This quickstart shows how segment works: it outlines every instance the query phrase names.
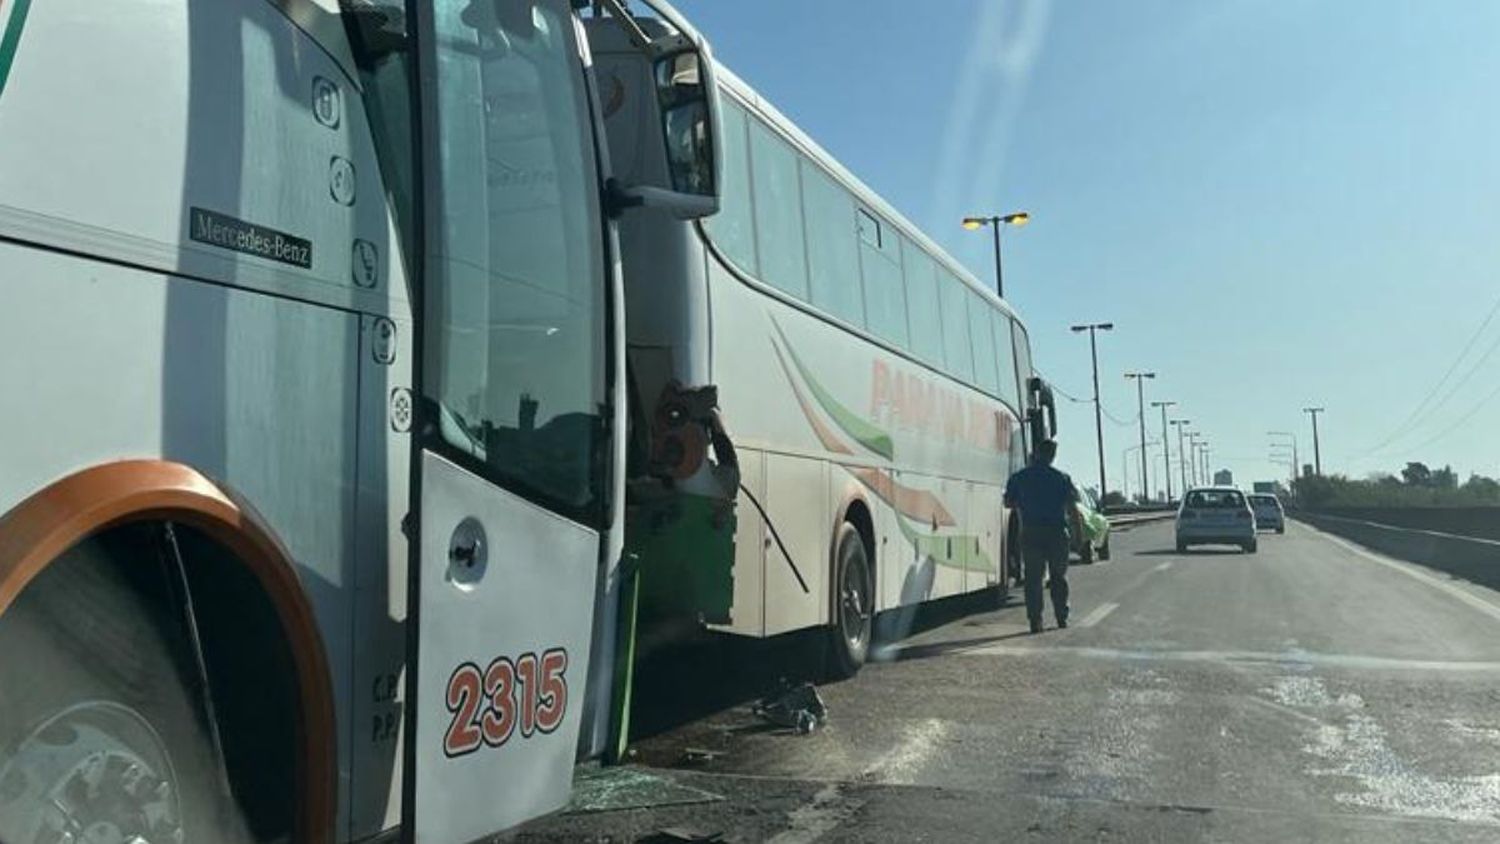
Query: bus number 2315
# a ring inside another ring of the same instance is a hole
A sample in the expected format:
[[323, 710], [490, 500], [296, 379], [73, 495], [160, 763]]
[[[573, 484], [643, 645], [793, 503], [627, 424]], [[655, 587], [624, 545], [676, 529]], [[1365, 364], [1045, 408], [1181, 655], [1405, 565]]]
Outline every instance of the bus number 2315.
[[568, 661], [567, 650], [557, 648], [543, 652], [540, 657], [533, 653], [524, 653], [512, 660], [503, 656], [495, 658], [484, 670], [472, 662], [461, 663], [454, 671], [447, 682], [446, 705], [453, 717], [443, 741], [443, 749], [448, 758], [464, 756], [486, 746], [497, 748], [503, 746], [518, 728], [523, 739], [538, 733], [551, 733], [561, 724], [567, 707], [567, 685], [565, 677]]

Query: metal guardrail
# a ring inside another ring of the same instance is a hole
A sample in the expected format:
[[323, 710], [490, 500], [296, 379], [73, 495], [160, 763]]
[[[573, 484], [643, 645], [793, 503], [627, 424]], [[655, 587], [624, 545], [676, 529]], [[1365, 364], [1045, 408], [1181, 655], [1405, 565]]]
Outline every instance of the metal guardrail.
[[1176, 510], [1162, 510], [1160, 511], [1108, 514], [1106, 516], [1112, 526], [1122, 526], [1139, 524], [1156, 521], [1162, 521], [1175, 518]]

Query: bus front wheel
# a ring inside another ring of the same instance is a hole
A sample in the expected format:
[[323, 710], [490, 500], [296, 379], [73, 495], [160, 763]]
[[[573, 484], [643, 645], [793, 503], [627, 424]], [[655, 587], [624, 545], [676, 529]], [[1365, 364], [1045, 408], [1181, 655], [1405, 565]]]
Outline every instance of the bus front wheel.
[[82, 542], [43, 570], [0, 618], [0, 841], [16, 841], [243, 842], [246, 838], [221, 787], [223, 779], [198, 688], [191, 678], [191, 650], [172, 611], [171, 585], [150, 531], [130, 526]]
[[829, 640], [832, 674], [837, 678], [848, 678], [858, 672], [867, 659], [871, 638], [874, 599], [873, 580], [868, 550], [860, 533], [852, 523], [844, 522], [839, 529], [835, 546], [835, 573], [834, 617]]

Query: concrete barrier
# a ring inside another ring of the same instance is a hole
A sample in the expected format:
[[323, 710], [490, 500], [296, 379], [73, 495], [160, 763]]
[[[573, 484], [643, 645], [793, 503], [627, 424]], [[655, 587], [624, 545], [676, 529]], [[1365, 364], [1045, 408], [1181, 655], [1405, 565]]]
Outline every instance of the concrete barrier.
[[1299, 512], [1294, 518], [1332, 534], [1348, 539], [1382, 553], [1454, 575], [1491, 588], [1500, 589], [1500, 541], [1386, 524], [1365, 520], [1319, 513]]
[[1386, 506], [1382, 507], [1318, 507], [1319, 514], [1406, 528], [1430, 531], [1460, 536], [1494, 540], [1500, 540], [1500, 506], [1416, 506], [1400, 507]]

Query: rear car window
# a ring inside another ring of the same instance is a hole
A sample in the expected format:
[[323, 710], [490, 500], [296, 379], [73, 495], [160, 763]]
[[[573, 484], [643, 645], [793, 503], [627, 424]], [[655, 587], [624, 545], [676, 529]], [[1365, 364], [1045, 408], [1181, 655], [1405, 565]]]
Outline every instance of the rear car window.
[[1194, 491], [1189, 494], [1186, 501], [1186, 506], [1193, 508], [1211, 509], [1218, 508], [1244, 508], [1246, 499], [1238, 492], [1232, 491]]

